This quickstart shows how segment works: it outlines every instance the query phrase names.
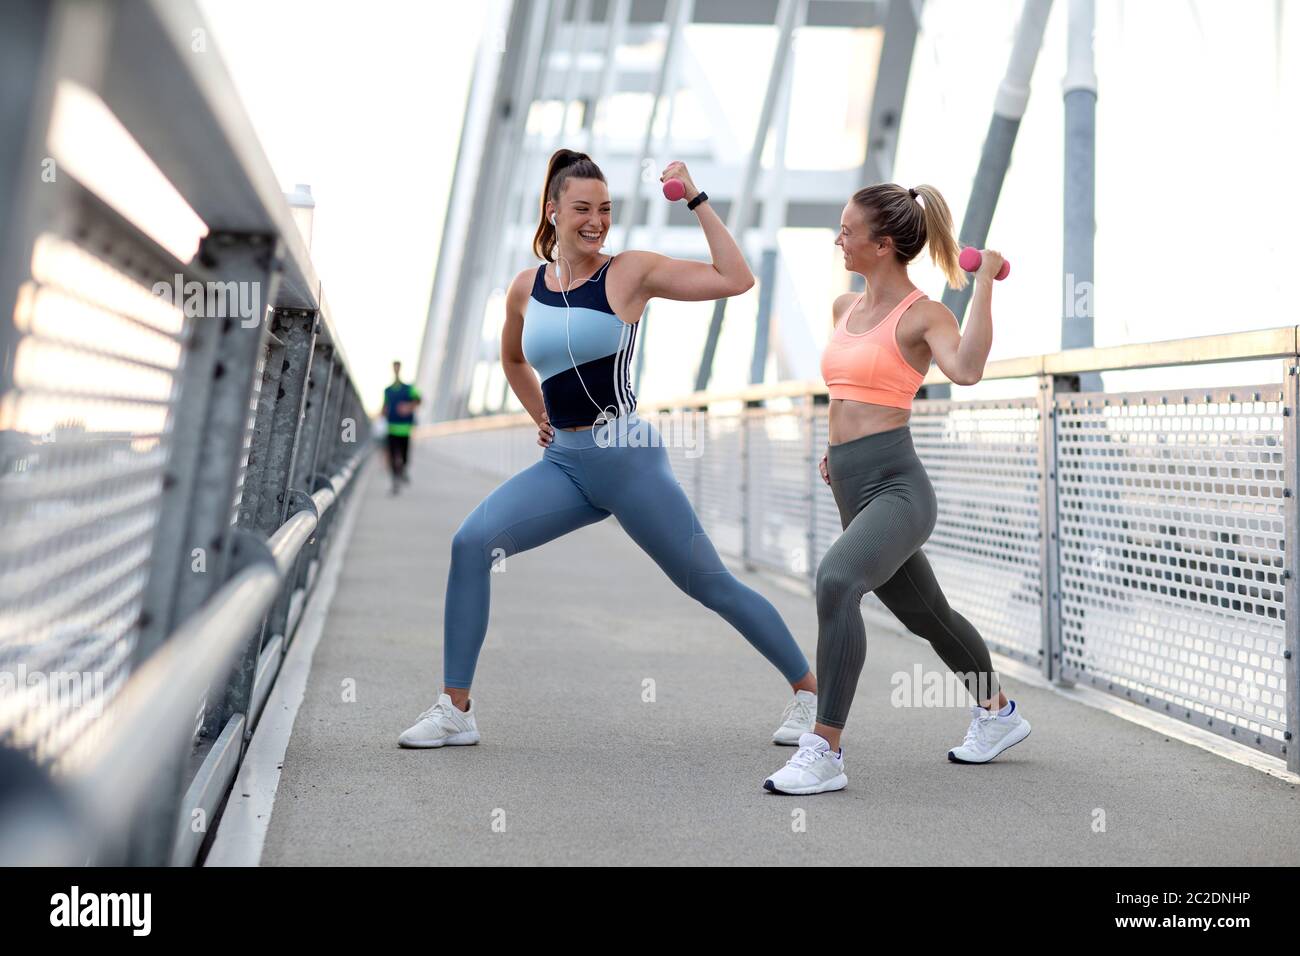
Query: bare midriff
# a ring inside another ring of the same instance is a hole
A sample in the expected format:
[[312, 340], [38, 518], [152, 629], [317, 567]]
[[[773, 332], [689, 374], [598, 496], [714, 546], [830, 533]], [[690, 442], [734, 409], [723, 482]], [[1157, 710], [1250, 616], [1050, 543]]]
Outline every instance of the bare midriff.
[[843, 399], [831, 399], [829, 403], [829, 443], [833, 445], [855, 440], [869, 435], [907, 425], [910, 419], [910, 410]]

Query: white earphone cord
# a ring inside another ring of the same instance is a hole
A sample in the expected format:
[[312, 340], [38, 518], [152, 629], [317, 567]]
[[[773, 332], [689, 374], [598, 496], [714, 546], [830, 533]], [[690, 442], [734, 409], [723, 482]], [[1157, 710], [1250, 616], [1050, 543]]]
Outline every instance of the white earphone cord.
[[[589, 400], [598, 410], [600, 414], [597, 419], [598, 424], [603, 416], [606, 424], [613, 418], [618, 418], [618, 408], [614, 405], [602, 407], [597, 403], [585, 384], [577, 365], [576, 360], [572, 353], [569, 332], [569, 322], [571, 309], [567, 299], [567, 291], [562, 278], [559, 283], [561, 287], [561, 294], [564, 300], [566, 308], [566, 320], [565, 324], [566, 338], [566, 348], [570, 357], [572, 366]], [[559, 270], [559, 261], [567, 261], [563, 256], [559, 256], [557, 251], [557, 279], [560, 279]], [[616, 414], [607, 417], [608, 410], [613, 410]], [[570, 267], [570, 281], [572, 281], [572, 271]]]

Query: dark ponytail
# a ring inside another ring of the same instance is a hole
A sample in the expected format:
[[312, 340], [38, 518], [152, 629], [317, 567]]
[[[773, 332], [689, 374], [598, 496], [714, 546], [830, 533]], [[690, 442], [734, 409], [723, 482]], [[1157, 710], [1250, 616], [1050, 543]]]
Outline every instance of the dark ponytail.
[[549, 161], [545, 183], [541, 195], [539, 215], [540, 219], [533, 241], [533, 252], [542, 259], [550, 262], [557, 243], [556, 231], [546, 214], [546, 205], [549, 200], [557, 205], [565, 182], [571, 178], [595, 179], [606, 182], [603, 172], [587, 154], [564, 148], [560, 148], [552, 155]]

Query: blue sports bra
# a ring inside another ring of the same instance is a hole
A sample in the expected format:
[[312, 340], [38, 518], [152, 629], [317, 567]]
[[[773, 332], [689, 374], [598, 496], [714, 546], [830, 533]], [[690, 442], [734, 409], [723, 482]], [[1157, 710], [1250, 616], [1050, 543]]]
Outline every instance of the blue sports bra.
[[[636, 397], [631, 388], [630, 372], [638, 325], [623, 322], [609, 305], [605, 290], [605, 275], [614, 257], [609, 258], [592, 277], [567, 292], [568, 310], [563, 295], [547, 288], [544, 277], [545, 263], [538, 267], [525, 314], [522, 342], [525, 358], [539, 373], [544, 401], [551, 426], [558, 428], [593, 425], [602, 412], [610, 419], [627, 415], [636, 408]], [[566, 310], [569, 323], [566, 342]]]

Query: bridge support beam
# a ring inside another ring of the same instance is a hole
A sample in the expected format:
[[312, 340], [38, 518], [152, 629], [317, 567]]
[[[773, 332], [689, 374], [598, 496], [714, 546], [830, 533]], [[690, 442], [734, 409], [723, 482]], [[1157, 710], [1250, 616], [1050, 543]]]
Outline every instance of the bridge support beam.
[[[1052, 5], [1051, 0], [1025, 0], [1007, 69], [998, 91], [976, 174], [959, 233], [959, 245], [982, 248], [985, 244], [1030, 92], [1032, 76]], [[946, 289], [942, 301], [954, 313], [960, 327], [973, 290], [973, 283], [960, 290]], [[950, 385], [944, 384], [925, 388], [925, 397], [943, 399], [950, 398]]]
[[[781, 0], [776, 17], [779, 34], [758, 123], [741, 186], [729, 211], [727, 228], [743, 251], [761, 168], [761, 159], [776, 107], [780, 88], [789, 81], [788, 65], [795, 25], [802, 20], [807, 0]], [[716, 300], [696, 377], [695, 391], [705, 391], [709, 385], [728, 300], [724, 298]]]
[[[279, 281], [280, 240], [264, 235], [213, 233], [205, 239], [197, 258], [216, 281], [246, 289], [258, 305], [255, 322], [234, 315], [203, 315], [189, 320], [185, 370], [172, 427], [177, 439], [165, 483], [175, 491], [173, 502], [183, 506], [164, 510], [156, 536], [135, 665], [141, 662], [228, 579], [235, 529], [235, 495], [250, 427], [250, 397], [258, 360], [267, 339], [266, 311], [276, 298]], [[142, 865], [166, 865], [171, 859], [184, 780], [194, 755], [191, 746], [169, 755], [148, 803], [139, 812], [131, 841], [130, 863]], [[208, 700], [205, 709], [221, 702]], [[203, 746], [198, 734], [192, 743]]]
[[1063, 652], [1060, 521], [1058, 485], [1057, 422], [1055, 399], [1059, 393], [1079, 392], [1079, 377], [1075, 375], [1060, 376], [1042, 375], [1038, 381], [1038, 405], [1040, 430], [1038, 470], [1039, 474], [1041, 617], [1042, 644], [1040, 665], [1044, 677], [1060, 686], [1069, 687], [1073, 684], [1061, 676]]
[[1285, 680], [1286, 684], [1284, 752], [1288, 771], [1300, 774], [1300, 744], [1296, 741], [1300, 730], [1300, 576], [1300, 462], [1297, 458], [1300, 447], [1300, 353], [1283, 361], [1283, 454], [1285, 465], [1284, 506], [1284, 554], [1283, 561], [1285, 621]]
[[[1061, 349], [1090, 348], [1094, 343], [1094, 317], [1095, 161], [1097, 82], [1093, 60], [1093, 36], [1095, 13], [1093, 0], [1070, 0], [1067, 71], [1064, 83], [1063, 290], [1064, 310], [1061, 327]], [[1082, 391], [1102, 391], [1101, 373], [1090, 372], [1081, 376]]]

